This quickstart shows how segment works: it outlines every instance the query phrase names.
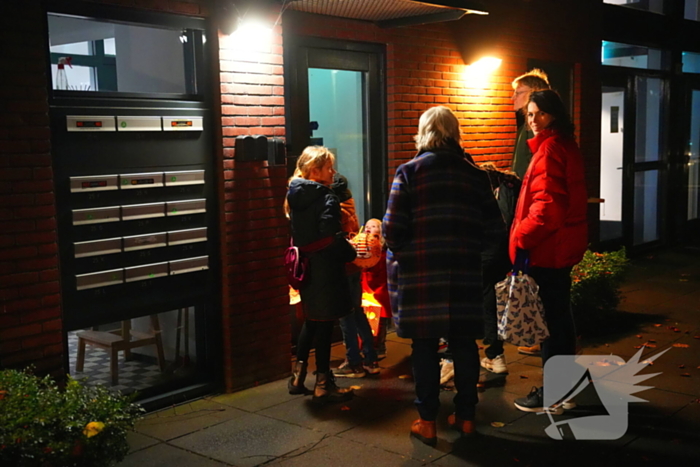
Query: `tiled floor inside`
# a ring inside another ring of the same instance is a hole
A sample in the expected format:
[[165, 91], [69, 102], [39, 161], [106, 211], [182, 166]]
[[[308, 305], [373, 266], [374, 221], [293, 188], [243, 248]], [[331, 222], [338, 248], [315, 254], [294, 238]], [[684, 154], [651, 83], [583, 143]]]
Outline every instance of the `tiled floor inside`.
[[103, 385], [126, 394], [141, 390], [160, 383], [167, 374], [161, 373], [158, 363], [140, 360], [135, 358], [129, 361], [125, 361], [123, 352], [119, 352], [118, 365], [119, 372], [118, 374], [119, 380], [117, 385], [112, 385], [110, 375], [110, 354], [102, 349], [88, 345], [86, 346], [84, 367], [82, 372], [76, 372], [76, 365], [78, 346], [78, 338], [76, 332], [68, 332], [70, 372], [72, 377], [79, 379], [87, 377], [87, 385]]

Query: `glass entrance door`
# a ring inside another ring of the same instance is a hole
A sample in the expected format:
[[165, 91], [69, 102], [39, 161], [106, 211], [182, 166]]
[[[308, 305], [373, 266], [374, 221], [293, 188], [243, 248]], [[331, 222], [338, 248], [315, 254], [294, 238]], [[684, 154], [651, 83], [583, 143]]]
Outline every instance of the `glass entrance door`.
[[659, 77], [612, 73], [604, 79], [601, 91], [601, 139], [600, 196], [603, 200], [600, 209], [600, 243], [607, 248], [626, 247], [631, 250], [649, 246], [664, 239], [661, 221], [664, 216], [664, 204], [662, 200], [666, 175], [665, 106], [665, 81]]
[[694, 88], [691, 93], [690, 126], [690, 134], [688, 140], [686, 156], [688, 176], [687, 180], [688, 190], [688, 199], [687, 220], [697, 222], [700, 218], [700, 90]]
[[355, 200], [357, 216], [361, 224], [366, 221], [366, 211], [368, 187], [365, 178], [365, 162], [368, 158], [367, 147], [367, 127], [365, 89], [366, 74], [360, 71], [314, 68], [308, 68], [308, 79], [309, 110], [311, 134], [310, 144], [327, 146], [336, 157], [336, 170], [348, 179], [348, 187], [351, 191]]
[[600, 197], [604, 200], [600, 208], [600, 241], [621, 243], [623, 235], [623, 181], [625, 92], [625, 87], [606, 86], [602, 87], [601, 142], [600, 191]]

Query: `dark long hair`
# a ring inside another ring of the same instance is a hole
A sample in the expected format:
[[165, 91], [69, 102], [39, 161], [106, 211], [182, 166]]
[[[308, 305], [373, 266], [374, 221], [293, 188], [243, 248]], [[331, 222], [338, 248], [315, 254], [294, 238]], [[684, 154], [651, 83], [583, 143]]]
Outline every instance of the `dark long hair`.
[[537, 105], [540, 110], [551, 115], [554, 119], [549, 127], [558, 131], [567, 137], [574, 138], [574, 126], [568, 113], [558, 93], [551, 90], [540, 91], [532, 92], [529, 97], [528, 103], [533, 102]]

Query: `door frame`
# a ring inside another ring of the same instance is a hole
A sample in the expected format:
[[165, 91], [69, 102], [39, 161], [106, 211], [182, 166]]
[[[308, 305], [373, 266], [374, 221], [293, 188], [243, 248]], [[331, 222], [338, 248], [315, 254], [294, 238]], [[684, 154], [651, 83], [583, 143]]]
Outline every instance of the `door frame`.
[[[671, 142], [669, 138], [670, 92], [669, 77], [667, 73], [660, 71], [603, 66], [601, 72], [601, 87], [616, 87], [625, 89], [623, 122], [624, 122], [623, 146], [622, 209], [622, 238], [600, 242], [601, 249], [616, 249], [624, 246], [629, 253], [633, 254], [652, 249], [667, 243], [667, 224], [671, 213], [668, 203], [668, 187], [669, 163], [671, 152]], [[663, 80], [663, 106], [659, 124], [662, 131], [660, 137], [663, 149], [658, 161], [640, 162], [635, 161], [638, 104], [637, 100], [638, 78], [657, 78]], [[634, 245], [635, 183], [635, 174], [649, 170], [658, 170], [659, 176], [658, 199], [657, 203], [659, 238], [650, 242]]]
[[323, 68], [366, 72], [365, 93], [367, 139], [366, 144], [367, 151], [364, 162], [367, 193], [362, 193], [367, 213], [372, 217], [383, 218], [388, 197], [387, 173], [388, 162], [386, 96], [386, 54], [384, 45], [291, 35], [284, 38], [285, 83], [287, 151], [288, 151], [287, 166], [288, 176], [292, 175], [298, 157], [303, 149], [310, 144], [309, 116], [308, 68]]

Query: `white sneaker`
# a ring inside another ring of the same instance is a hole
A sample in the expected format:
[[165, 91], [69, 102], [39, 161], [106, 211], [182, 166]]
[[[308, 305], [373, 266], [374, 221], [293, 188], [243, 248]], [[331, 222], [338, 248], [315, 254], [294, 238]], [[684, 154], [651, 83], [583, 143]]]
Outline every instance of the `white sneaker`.
[[492, 359], [487, 358], [489, 357], [484, 357], [481, 361], [481, 366], [487, 370], [497, 374], [502, 374], [508, 372], [506, 365], [506, 361], [504, 355], [502, 354]]
[[561, 404], [563, 409], [566, 410], [571, 410], [576, 408], [577, 406], [576, 402], [572, 399], [568, 400], [566, 400]]
[[454, 364], [451, 360], [443, 359], [441, 361], [441, 369], [440, 384], [443, 385], [454, 377]]

